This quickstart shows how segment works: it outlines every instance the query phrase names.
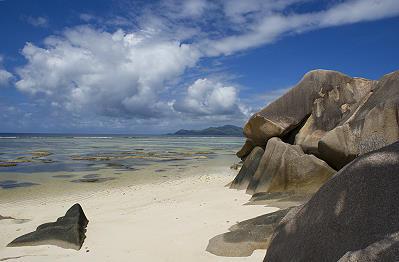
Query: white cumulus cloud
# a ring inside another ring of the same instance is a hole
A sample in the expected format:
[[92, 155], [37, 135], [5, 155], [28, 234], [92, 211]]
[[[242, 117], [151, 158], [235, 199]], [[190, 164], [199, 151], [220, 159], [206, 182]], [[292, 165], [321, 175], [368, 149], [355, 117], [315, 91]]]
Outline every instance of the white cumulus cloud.
[[160, 101], [157, 96], [164, 91], [166, 83], [182, 74], [186, 68], [194, 66], [200, 55], [188, 45], [177, 42], [158, 40], [149, 35], [137, 33], [127, 33], [121, 30], [111, 33], [94, 29], [86, 26], [66, 30], [61, 36], [51, 36], [45, 40], [45, 46], [42, 48], [30, 43], [26, 44], [21, 52], [27, 60], [27, 64], [17, 70], [20, 79], [15, 85], [21, 91], [33, 94], [44, 93], [51, 99], [72, 111], [94, 109], [98, 114], [116, 116], [122, 115], [140, 117], [154, 117], [163, 113], [167, 104]]
[[174, 103], [173, 106], [176, 111], [196, 115], [230, 115], [243, 114], [239, 104], [237, 89], [233, 86], [225, 85], [219, 82], [204, 78], [197, 80], [187, 88], [187, 92], [184, 98]]

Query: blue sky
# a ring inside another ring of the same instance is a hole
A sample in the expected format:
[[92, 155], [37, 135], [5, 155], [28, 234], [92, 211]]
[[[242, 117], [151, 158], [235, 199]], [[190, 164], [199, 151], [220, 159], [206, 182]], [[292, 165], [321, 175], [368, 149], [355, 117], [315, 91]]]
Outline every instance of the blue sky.
[[102, 1], [50, 0], [45, 1], [1, 0], [0, 8], [0, 132], [119, 133], [166, 133], [182, 128], [198, 128], [226, 124], [242, 125], [251, 114], [283, 93], [300, 80], [307, 71], [319, 68], [337, 70], [349, 75], [377, 79], [385, 74], [399, 69], [399, 2], [395, 0], [225, 0]]

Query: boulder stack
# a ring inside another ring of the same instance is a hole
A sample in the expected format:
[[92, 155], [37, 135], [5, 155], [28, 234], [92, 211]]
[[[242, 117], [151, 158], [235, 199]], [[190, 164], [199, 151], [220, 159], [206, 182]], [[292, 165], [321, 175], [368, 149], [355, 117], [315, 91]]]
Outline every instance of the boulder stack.
[[[399, 140], [399, 71], [384, 76], [378, 81], [350, 77], [339, 72], [326, 70], [315, 70], [306, 74], [299, 83], [281, 97], [252, 116], [245, 125], [244, 132], [247, 140], [237, 156], [243, 159], [250, 158], [246, 163], [246, 169], [240, 173], [232, 184], [241, 184], [233, 187], [242, 189], [247, 188], [247, 193], [252, 194], [262, 192], [296, 191], [315, 192], [322, 185], [338, 170], [360, 155], [385, 146]], [[266, 149], [260, 159], [251, 160], [250, 156], [255, 149], [259, 157], [259, 147]], [[255, 171], [248, 173], [246, 170], [249, 165]]]
[[245, 136], [251, 139], [257, 145], [264, 146], [271, 137], [283, 137], [289, 135], [289, 132], [296, 127], [311, 114], [317, 120], [316, 127], [321, 127], [325, 129], [331, 129], [352, 111], [355, 110], [356, 104], [370, 91], [373, 81], [359, 78], [352, 78], [339, 72], [327, 70], [314, 70], [306, 74], [298, 84], [281, 97], [253, 115], [249, 120], [244, 127], [244, 132]]
[[287, 144], [275, 137], [268, 141], [265, 151], [253, 176], [247, 188], [247, 193], [252, 194], [263, 192], [300, 191], [315, 191], [333, 175], [336, 171], [323, 161], [312, 155], [305, 154], [300, 146]]

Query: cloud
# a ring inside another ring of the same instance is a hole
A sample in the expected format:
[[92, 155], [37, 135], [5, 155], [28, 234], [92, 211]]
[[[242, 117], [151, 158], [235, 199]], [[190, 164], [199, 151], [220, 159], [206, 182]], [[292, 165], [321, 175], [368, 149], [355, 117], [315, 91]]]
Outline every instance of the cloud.
[[34, 26], [35, 27], [47, 27], [49, 24], [48, 18], [41, 16], [36, 17], [30, 16], [25, 16], [23, 17], [26, 22]]
[[44, 94], [52, 100], [62, 105], [70, 111], [93, 110], [102, 115], [115, 116], [154, 117], [161, 116], [168, 105], [164, 102], [159, 101], [158, 96], [163, 92], [168, 81], [176, 78], [184, 72], [186, 68], [194, 66], [199, 58], [199, 53], [188, 45], [177, 42], [156, 39], [148, 35], [139, 33], [127, 33], [121, 30], [110, 33], [94, 29], [87, 26], [83, 26], [66, 30], [61, 36], [52, 36], [45, 39], [45, 47], [41, 48], [31, 43], [27, 43], [21, 52], [27, 60], [27, 64], [16, 71], [20, 79], [15, 86], [21, 91], [32, 94]]
[[173, 106], [176, 111], [193, 115], [243, 115], [238, 100], [238, 92], [235, 87], [223, 84], [209, 79], [204, 78], [197, 80], [187, 88], [187, 92], [184, 98], [174, 103]]
[[[120, 5], [126, 10], [110, 17], [101, 17], [94, 14], [81, 14], [80, 19], [88, 25], [69, 27], [59, 34], [46, 37], [41, 45], [27, 42], [21, 52], [27, 62], [16, 70], [18, 78], [15, 85], [18, 90], [36, 97], [44, 98], [50, 106], [60, 111], [67, 110], [71, 115], [86, 119], [91, 125], [146, 125], [150, 123], [159, 126], [174, 123], [186, 123], [193, 119], [200, 119], [206, 121], [233, 121], [244, 118], [253, 112], [254, 99], [244, 99], [240, 98], [237, 86], [214, 78], [205, 72], [212, 72], [201, 63], [203, 59], [234, 54], [241, 51], [271, 43], [284, 37], [323, 28], [380, 19], [399, 15], [399, 6], [396, 0], [350, 0], [329, 2], [317, 10], [299, 9], [295, 7], [314, 0], [249, 0], [245, 1], [237, 0], [222, 1], [192, 0], [183, 1], [171, 0], [165, 0], [153, 3], [148, 3], [128, 9], [128, 4]], [[263, 105], [283, 94], [280, 89], [272, 93], [258, 96], [256, 101]], [[48, 21], [45, 17], [30, 18], [30, 23], [37, 26], [48, 26]], [[0, 68], [0, 83], [10, 81], [12, 74]], [[186, 80], [187, 72], [196, 69], [203, 74]], [[83, 123], [82, 119], [70, 122]]]
[[0, 69], [0, 87], [5, 86], [7, 86], [11, 80], [13, 76], [10, 72], [6, 71], [7, 70]]
[[13, 74], [12, 74], [3, 68], [3, 58], [0, 54], [0, 87], [8, 86], [13, 78]]
[[[247, 2], [225, 7], [225, 11], [228, 17], [233, 21], [239, 21], [244, 22], [244, 29], [240, 33], [231, 35], [217, 39], [207, 39], [200, 44], [201, 48], [209, 56], [229, 55], [236, 52], [271, 43], [288, 34], [297, 34], [321, 28], [329, 27], [387, 18], [399, 15], [399, 6], [397, 0], [350, 0], [333, 5], [330, 9], [314, 12], [296, 13], [290, 12], [286, 14], [283, 12], [276, 12], [276, 10], [283, 9], [298, 1], [270, 1], [266, 12], [258, 12], [250, 19], [242, 14], [251, 13], [255, 10], [248, 7]], [[253, 2], [258, 3], [258, 1]]]

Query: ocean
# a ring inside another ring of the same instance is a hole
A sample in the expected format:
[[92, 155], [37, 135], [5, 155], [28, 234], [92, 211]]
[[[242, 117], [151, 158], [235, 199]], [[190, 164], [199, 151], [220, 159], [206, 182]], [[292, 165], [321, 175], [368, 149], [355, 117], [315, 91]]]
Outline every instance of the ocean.
[[24, 193], [29, 189], [29, 196], [60, 191], [66, 192], [84, 188], [88, 190], [99, 188], [105, 188], [109, 185], [126, 184], [133, 184], [151, 181], [157, 183], [170, 179], [174, 179], [187, 175], [199, 175], [212, 169], [216, 172], [221, 168], [225, 169], [238, 160], [235, 156], [235, 152], [239, 149], [243, 142], [243, 137], [188, 137], [164, 136], [93, 135], [27, 134], [0, 134], [0, 200], [7, 195], [16, 195], [11, 192], [18, 192], [18, 196], [23, 198]]

